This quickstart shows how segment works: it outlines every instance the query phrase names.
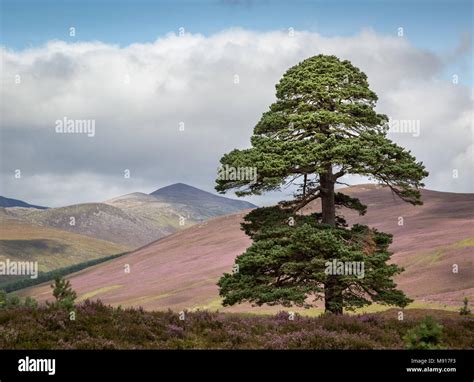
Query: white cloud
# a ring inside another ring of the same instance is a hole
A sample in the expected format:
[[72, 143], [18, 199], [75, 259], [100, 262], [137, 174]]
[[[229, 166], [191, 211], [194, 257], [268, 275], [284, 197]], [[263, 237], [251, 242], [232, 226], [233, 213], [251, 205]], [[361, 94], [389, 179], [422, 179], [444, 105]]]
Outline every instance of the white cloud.
[[[441, 78], [444, 70], [452, 61], [415, 47], [402, 38], [379, 35], [370, 30], [351, 37], [324, 37], [310, 32], [298, 32], [292, 37], [285, 32], [257, 32], [235, 29], [208, 36], [170, 34], [150, 44], [135, 44], [122, 48], [97, 42], [71, 44], [61, 41], [51, 41], [45, 46], [17, 52], [2, 48], [2, 86], [1, 90], [2, 138], [2, 194], [36, 203], [55, 205], [87, 200], [102, 200], [110, 197], [111, 190], [117, 194], [133, 191], [150, 191], [168, 182], [183, 181], [211, 191], [219, 157], [235, 147], [248, 147], [252, 128], [274, 98], [274, 85], [289, 67], [310, 56], [323, 53], [350, 60], [368, 75], [371, 86], [380, 97], [378, 109], [395, 119], [420, 119], [421, 135], [416, 138], [407, 134], [393, 134], [391, 138], [410, 149], [430, 170], [427, 187], [445, 191], [472, 192], [472, 107], [471, 90]], [[96, 136], [54, 134], [54, 121], [66, 117], [72, 119], [95, 119]], [[133, 182], [123, 184], [123, 169], [131, 169]], [[13, 176], [13, 169], [21, 169], [25, 177], [20, 184]], [[459, 178], [452, 180], [452, 169], [459, 169]], [[15, 75], [21, 75], [21, 84], [15, 84]], [[234, 75], [239, 75], [240, 84], [234, 84]], [[51, 186], [56, 178], [63, 186]], [[179, 122], [184, 122], [184, 131], [179, 131]]]

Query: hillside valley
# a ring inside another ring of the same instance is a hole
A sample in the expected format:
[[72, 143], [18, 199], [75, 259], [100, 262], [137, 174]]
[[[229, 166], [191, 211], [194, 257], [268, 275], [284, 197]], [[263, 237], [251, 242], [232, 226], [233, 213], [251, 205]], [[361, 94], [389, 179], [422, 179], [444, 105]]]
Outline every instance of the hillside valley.
[[[149, 244], [123, 257], [89, 268], [71, 276], [70, 280], [80, 299], [93, 298], [113, 305], [140, 306], [150, 310], [170, 308], [174, 310], [203, 308], [242, 312], [259, 312], [278, 311], [279, 307], [264, 307], [256, 308], [246, 304], [222, 309], [216, 283], [222, 273], [231, 271], [234, 259], [250, 245], [250, 241], [239, 228], [246, 211], [208, 220]], [[357, 222], [367, 224], [394, 235], [392, 261], [404, 267], [405, 271], [396, 278], [399, 287], [419, 304], [440, 307], [459, 307], [464, 296], [474, 299], [474, 269], [473, 265], [474, 229], [474, 195], [446, 193], [422, 190], [423, 206], [413, 206], [399, 201], [389, 189], [373, 185], [364, 185], [342, 189], [345, 193], [359, 197], [369, 207], [366, 216], [358, 216], [350, 211], [341, 210], [347, 217], [349, 223]], [[51, 298], [50, 286], [44, 285], [22, 291], [22, 295], [34, 296], [42, 301]], [[306, 212], [318, 210], [318, 204], [309, 205]], [[127, 263], [132, 271], [127, 275], [123, 270]], [[453, 274], [453, 264], [457, 265], [459, 272]], [[401, 216], [404, 224], [399, 224]]]

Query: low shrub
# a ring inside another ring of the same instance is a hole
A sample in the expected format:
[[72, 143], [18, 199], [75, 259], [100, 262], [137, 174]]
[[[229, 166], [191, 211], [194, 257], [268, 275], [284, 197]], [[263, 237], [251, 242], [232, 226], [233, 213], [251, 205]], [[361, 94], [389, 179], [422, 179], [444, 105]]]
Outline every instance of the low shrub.
[[408, 331], [404, 337], [406, 349], [441, 349], [441, 341], [443, 333], [443, 326], [436, 322], [431, 316], [427, 316], [421, 323], [412, 329]]

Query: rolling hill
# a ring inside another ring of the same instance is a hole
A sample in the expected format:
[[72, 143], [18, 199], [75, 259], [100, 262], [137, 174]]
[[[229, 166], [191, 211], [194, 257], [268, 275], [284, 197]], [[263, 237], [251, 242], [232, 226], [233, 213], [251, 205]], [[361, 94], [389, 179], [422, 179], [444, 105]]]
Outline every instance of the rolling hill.
[[[158, 233], [158, 237], [162, 237], [194, 224], [200, 220], [188, 218], [189, 214], [186, 205], [178, 203], [171, 203], [163, 201], [151, 195], [137, 192], [110, 199], [104, 203], [117, 208], [143, 222], [143, 224], [153, 229]], [[148, 239], [141, 244], [146, 244], [153, 240]]]
[[[239, 228], [246, 211], [209, 220], [149, 244], [127, 255], [76, 273], [70, 277], [73, 288], [78, 292], [79, 299], [98, 298], [107, 303], [125, 306], [142, 306], [146, 309], [193, 309], [198, 308], [221, 309], [216, 282], [223, 273], [231, 271], [234, 258], [246, 249], [250, 241]], [[415, 207], [400, 201], [387, 188], [371, 185], [349, 187], [341, 191], [360, 198], [369, 208], [366, 216], [358, 217], [350, 211], [343, 211], [350, 223], [362, 222], [394, 234], [394, 242], [391, 248], [394, 252], [393, 261], [405, 267], [406, 271], [397, 278], [397, 285], [420, 304], [436, 306], [460, 306], [463, 297], [474, 298], [474, 269], [473, 265], [474, 229], [474, 195], [446, 193], [422, 190], [424, 205]], [[23, 290], [20, 294], [34, 296], [40, 300], [51, 299], [51, 291], [47, 284]], [[254, 308], [244, 304], [239, 306], [223, 309], [227, 311], [277, 311], [282, 308]], [[318, 209], [318, 204], [309, 205], [307, 212]], [[124, 273], [125, 264], [130, 266], [131, 273]], [[459, 273], [453, 273], [453, 264], [458, 265]]]
[[161, 237], [163, 235], [151, 226], [144, 220], [139, 217], [131, 215], [121, 209], [105, 203], [84, 203], [65, 207], [53, 208], [46, 210], [34, 210], [22, 211], [18, 217], [33, 224], [59, 229], [122, 245], [133, 248], [138, 247]]
[[47, 209], [48, 207], [39, 206], [35, 205], [32, 205], [21, 200], [13, 199], [0, 196], [0, 207], [5, 207], [3, 208], [12, 207], [35, 208], [36, 209]]
[[101, 203], [86, 203], [42, 210], [30, 208], [13, 207], [5, 210], [7, 214], [34, 225], [59, 229], [129, 247], [136, 248], [144, 245], [209, 218], [234, 212], [255, 206], [250, 203], [218, 196], [181, 183], [165, 187], [154, 192], [149, 195], [137, 192], [117, 197]]
[[[158, 196], [150, 195], [138, 192], [117, 197], [101, 203], [86, 203], [56, 208], [38, 209], [26, 203], [12, 199], [1, 199], [9, 207], [0, 209], [0, 260], [23, 261], [38, 261], [40, 271], [45, 272], [125, 252], [142, 246], [215, 215], [237, 210], [242, 207], [253, 206], [243, 202], [217, 196], [183, 184], [176, 184], [157, 191]], [[0, 282], [11, 279], [0, 276]]]
[[[131, 248], [125, 246], [49, 227], [43, 227], [20, 220], [7, 214], [4, 209], [0, 209], [0, 261], [4, 261], [8, 258], [12, 261], [38, 261], [39, 271], [45, 272], [94, 259], [124, 252]], [[3, 280], [6, 276], [0, 276]]]

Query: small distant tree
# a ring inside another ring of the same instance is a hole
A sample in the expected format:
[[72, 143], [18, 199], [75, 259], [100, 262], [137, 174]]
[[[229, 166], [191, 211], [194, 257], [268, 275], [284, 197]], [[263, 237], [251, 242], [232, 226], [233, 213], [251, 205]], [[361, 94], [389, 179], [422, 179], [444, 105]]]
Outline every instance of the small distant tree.
[[72, 288], [69, 281], [59, 276], [54, 279], [54, 284], [51, 284], [51, 288], [53, 289], [53, 295], [57, 301], [53, 305], [58, 307], [67, 309], [68, 310], [72, 310], [74, 307], [75, 300], [77, 296], [76, 292]]
[[460, 315], [469, 315], [471, 312], [469, 308], [468, 307], [469, 302], [467, 297], [465, 297], [463, 301], [463, 306], [460, 310]]
[[28, 303], [26, 302], [30, 303], [32, 302], [28, 300], [28, 297], [22, 304], [22, 301], [19, 296], [12, 294], [14, 295], [8, 295], [8, 293], [4, 290], [0, 290], [0, 309], [8, 309], [23, 306], [21, 305], [27, 306], [31, 306], [26, 304]]
[[404, 336], [405, 346], [408, 349], [423, 349], [427, 350], [434, 349], [442, 349], [441, 342], [443, 331], [443, 326], [435, 321], [431, 316], [427, 316], [419, 325], [412, 329], [408, 331], [406, 335]]
[[7, 294], [5, 290], [1, 289], [0, 290], [0, 309], [2, 309], [6, 307], [7, 301]]
[[27, 307], [35, 309], [38, 307], [38, 302], [32, 297], [29, 296], [25, 298], [24, 302], [24, 306]]

